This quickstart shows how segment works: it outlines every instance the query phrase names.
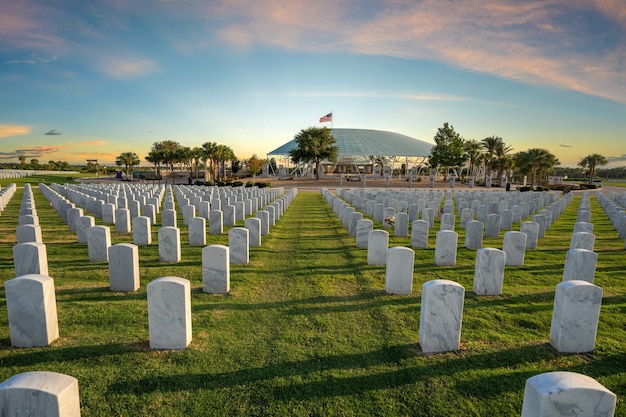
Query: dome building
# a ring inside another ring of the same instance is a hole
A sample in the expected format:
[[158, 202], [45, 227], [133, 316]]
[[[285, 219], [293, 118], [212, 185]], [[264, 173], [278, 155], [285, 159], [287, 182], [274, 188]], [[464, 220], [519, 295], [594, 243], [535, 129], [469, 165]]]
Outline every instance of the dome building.
[[[367, 175], [384, 175], [384, 173], [391, 173], [399, 167], [399, 174], [407, 175], [412, 170], [416, 174], [421, 170], [434, 145], [408, 136], [393, 132], [387, 131], [363, 129], [332, 128], [331, 133], [334, 138], [339, 149], [337, 163], [333, 164], [329, 162], [324, 162], [322, 175], [342, 174]], [[297, 147], [296, 140], [292, 140], [266, 154], [270, 158], [286, 162], [279, 175], [283, 176], [288, 170], [292, 174], [298, 173], [301, 177], [311, 174], [311, 166], [301, 165], [289, 169], [289, 151]]]

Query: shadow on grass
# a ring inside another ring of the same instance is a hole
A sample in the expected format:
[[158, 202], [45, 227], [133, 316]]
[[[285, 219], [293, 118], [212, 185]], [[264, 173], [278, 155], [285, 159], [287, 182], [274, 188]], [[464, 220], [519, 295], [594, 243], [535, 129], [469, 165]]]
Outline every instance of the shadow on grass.
[[[478, 354], [452, 353], [428, 356], [421, 355], [417, 343], [387, 347], [373, 352], [318, 357], [306, 360], [271, 364], [265, 367], [241, 369], [231, 372], [191, 374], [187, 373], [138, 379], [129, 378], [111, 385], [109, 390], [114, 393], [126, 394], [130, 392], [136, 395], [153, 392], [192, 391], [201, 389], [216, 390], [237, 387], [269, 385], [275, 390], [274, 397], [288, 401], [354, 395], [382, 389], [391, 389], [420, 382], [426, 384], [432, 379], [442, 377], [453, 380], [458, 392], [468, 396], [483, 397], [496, 397], [508, 392], [515, 392], [523, 390], [526, 379], [541, 372], [553, 371], [541, 369], [546, 363], [564, 355], [554, 350], [547, 343]], [[598, 364], [607, 366], [592, 366], [596, 373], [592, 377], [612, 375], [622, 372], [614, 366], [626, 360], [625, 353], [598, 358]], [[507, 369], [502, 375], [482, 377], [480, 370]], [[297, 380], [297, 383], [285, 383], [284, 378]], [[585, 369], [585, 366], [577, 366], [573, 371]], [[380, 372], [373, 373], [375, 368], [381, 368]]]

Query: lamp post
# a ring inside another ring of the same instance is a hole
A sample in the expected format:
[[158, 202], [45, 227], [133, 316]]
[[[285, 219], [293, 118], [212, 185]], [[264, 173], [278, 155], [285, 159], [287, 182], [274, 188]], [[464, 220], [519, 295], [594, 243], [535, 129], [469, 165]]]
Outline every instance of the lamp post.
[[90, 163], [95, 163], [96, 167], [96, 171], [97, 183], [100, 184], [99, 173], [99, 169], [98, 160], [96, 159], [88, 159], [87, 162]]

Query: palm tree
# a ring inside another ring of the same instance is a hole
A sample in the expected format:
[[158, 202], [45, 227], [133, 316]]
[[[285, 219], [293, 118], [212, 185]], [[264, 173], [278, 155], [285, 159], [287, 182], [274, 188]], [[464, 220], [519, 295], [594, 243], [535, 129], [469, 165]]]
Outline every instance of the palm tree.
[[533, 148], [526, 151], [520, 152], [514, 156], [514, 160], [516, 165], [522, 173], [532, 173], [531, 187], [533, 186], [538, 175], [540, 179], [539, 181], [541, 184], [541, 180], [544, 174], [548, 172], [555, 166], [560, 164], [557, 158], [547, 150], [538, 148]]
[[485, 138], [481, 141], [483, 146], [484, 152], [484, 156], [483, 161], [485, 169], [485, 183], [487, 175], [493, 170], [493, 162], [496, 148], [498, 144], [502, 139], [496, 136], [492, 136]]
[[475, 168], [476, 164], [480, 162], [482, 158], [482, 143], [474, 139], [464, 141], [463, 145], [463, 149], [466, 157], [469, 164], [468, 172], [468, 176], [475, 176]]
[[[211, 180], [215, 180], [216, 176], [215, 175], [215, 170], [216, 158], [215, 153], [218, 145], [214, 142], [207, 142], [202, 145], [202, 150], [203, 154], [202, 157], [204, 161], [205, 168], [211, 173]], [[206, 165], [208, 160], [210, 163], [210, 167]]]
[[596, 167], [600, 165], [607, 165], [608, 161], [605, 156], [595, 153], [582, 158], [578, 165], [585, 169], [586, 167], [589, 171], [589, 184], [592, 184], [595, 176], [596, 171]]
[[494, 165], [498, 170], [498, 181], [501, 181], [502, 171], [505, 170], [513, 165], [512, 159], [507, 154], [512, 150], [512, 146], [507, 146], [501, 139], [496, 145], [494, 151]]
[[152, 150], [151, 150], [145, 158], [145, 160], [153, 164], [154, 164], [155, 173], [156, 175], [160, 175], [160, 165], [162, 161], [162, 156], [160, 151]]
[[124, 166], [125, 170], [126, 178], [131, 177], [131, 171], [133, 166], [139, 165], [140, 161], [136, 153], [132, 152], [122, 152], [116, 159], [116, 164], [119, 166]]
[[193, 167], [195, 171], [195, 176], [196, 180], [198, 179], [199, 175], [200, 163], [203, 158], [203, 149], [199, 147], [195, 147], [190, 150], [190, 151], [189, 155], [193, 163]]
[[217, 180], [221, 181], [223, 175], [225, 170], [225, 162], [233, 160], [235, 157], [233, 150], [229, 147], [225, 145], [218, 144], [215, 149], [214, 155], [217, 161], [218, 171]]

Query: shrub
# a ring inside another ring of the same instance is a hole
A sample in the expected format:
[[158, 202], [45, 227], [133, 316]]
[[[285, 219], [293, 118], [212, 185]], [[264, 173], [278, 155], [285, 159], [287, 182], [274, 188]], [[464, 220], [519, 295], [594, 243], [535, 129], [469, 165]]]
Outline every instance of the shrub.
[[245, 185], [246, 188], [249, 188], [254, 186], [256, 184], [252, 181], [247, 181]]
[[271, 183], [269, 182], [261, 182], [254, 184], [259, 188], [269, 188], [271, 187]]
[[580, 189], [597, 189], [598, 187], [598, 185], [597, 184], [593, 184], [583, 183], [584, 184], [580, 184]]
[[234, 187], [239, 187], [244, 185], [245, 184], [241, 181], [233, 181], [231, 185]]
[[549, 186], [549, 189], [553, 190], [562, 191], [566, 191], [568, 192], [574, 189], [579, 189], [579, 188], [578, 184], [554, 184]]
[[521, 192], [527, 192], [531, 190], [531, 187], [529, 186], [523, 186], [521, 187], [517, 187], [517, 191], [518, 190]]

